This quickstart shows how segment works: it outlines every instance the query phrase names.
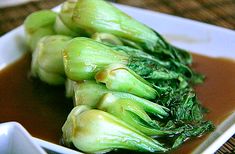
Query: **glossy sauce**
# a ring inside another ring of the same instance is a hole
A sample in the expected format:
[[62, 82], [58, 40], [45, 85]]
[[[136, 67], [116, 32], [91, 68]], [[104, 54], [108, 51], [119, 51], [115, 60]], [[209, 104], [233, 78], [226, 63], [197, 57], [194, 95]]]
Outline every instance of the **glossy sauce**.
[[12, 121], [16, 121], [20, 123], [34, 136], [48, 141], [53, 142], [58, 144], [62, 134], [61, 129], [62, 125], [66, 120], [67, 116], [70, 111], [72, 107], [72, 103], [64, 98], [64, 87], [52, 87], [45, 84], [37, 80], [33, 80], [30, 76], [29, 72], [30, 68], [31, 56], [27, 55], [21, 59], [0, 72], [0, 122]]
[[[235, 112], [235, 61], [227, 59], [221, 58], [211, 58], [199, 55], [194, 54], [193, 57], [193, 66], [192, 64], [193, 69], [205, 75], [206, 76], [205, 83], [195, 86], [196, 93], [202, 105], [209, 110], [209, 113], [205, 114], [205, 119], [210, 120], [217, 126], [226, 118], [233, 112]], [[180, 154], [185, 153], [189, 153], [205, 140], [208, 136], [208, 134], [198, 138], [194, 139], [185, 143], [180, 149], [174, 152]]]
[[[64, 87], [51, 87], [35, 79], [31, 79], [29, 74], [31, 57], [27, 55], [21, 59], [0, 72], [0, 122], [15, 121], [19, 122], [34, 136], [54, 143], [59, 144], [62, 135], [61, 128], [66, 119], [68, 114], [72, 108], [72, 102], [64, 97]], [[197, 55], [193, 55], [194, 59], [193, 68], [197, 71], [206, 75], [206, 82], [195, 87], [200, 101], [210, 112], [204, 117], [212, 121], [217, 125], [221, 123], [225, 118], [235, 110], [235, 62], [228, 60], [211, 58]], [[181, 148], [173, 153], [188, 153], [197, 147], [207, 136], [202, 136], [204, 137], [194, 139], [185, 143]]]

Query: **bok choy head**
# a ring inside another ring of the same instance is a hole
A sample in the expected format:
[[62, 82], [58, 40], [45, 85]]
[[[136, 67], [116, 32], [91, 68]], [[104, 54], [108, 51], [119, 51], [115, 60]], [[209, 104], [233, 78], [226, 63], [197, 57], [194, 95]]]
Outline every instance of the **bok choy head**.
[[103, 32], [110, 33], [117, 36], [121, 38], [125, 38], [138, 43], [153, 50], [155, 45], [156, 44], [158, 40], [154, 33], [151, 29], [137, 21], [132, 18], [118, 9], [112, 5], [102, 0], [82, 0], [77, 2], [75, 7], [74, 10], [73, 16], [72, 16], [75, 24], [85, 30], [86, 30], [86, 32], [90, 34], [94, 34], [96, 32]]
[[36, 48], [37, 44], [37, 43], [42, 37], [55, 34], [53, 27], [54, 25], [57, 14], [54, 12], [50, 10], [41, 10], [43, 11], [38, 11], [31, 14], [25, 19], [24, 23], [24, 27], [26, 35], [26, 39], [29, 46], [32, 52]]
[[52, 36], [46, 36], [44, 37], [39, 41], [35, 51], [32, 56], [31, 70], [32, 76], [37, 77], [38, 77], [43, 81], [49, 84], [54, 85], [59, 85], [64, 84], [66, 77], [65, 77], [63, 60], [62, 55], [62, 50], [65, 45], [68, 41], [72, 39], [71, 37], [60, 35], [54, 35]]
[[129, 93], [134, 94], [134, 95], [148, 99], [154, 99], [159, 95], [157, 91], [152, 87], [150, 83], [149, 83], [134, 72], [126, 67], [122, 65], [116, 64], [112, 64], [114, 65], [110, 65], [101, 70], [96, 74], [95, 78], [97, 82], [105, 83], [107, 88], [112, 90]]
[[128, 63], [128, 56], [126, 53], [122, 52], [118, 52], [103, 44], [95, 41], [91, 39], [87, 38], [79, 37], [81, 38], [75, 38], [68, 43], [64, 49], [63, 54], [64, 63], [66, 75], [71, 79], [76, 81], [83, 80], [94, 79], [95, 74], [101, 69], [106, 66], [110, 64], [120, 63], [124, 65]]
[[72, 142], [75, 147], [84, 152], [91, 153], [102, 153], [110, 151], [116, 149], [126, 149], [139, 151], [146, 152], [166, 152], [168, 149], [162, 146], [162, 144], [140, 132], [136, 129], [110, 114], [103, 111], [93, 109], [89, 110], [89, 108], [85, 106], [77, 106], [72, 110], [67, 119], [67, 120], [62, 128], [63, 133], [63, 137], [65, 144], [70, 145]]
[[163, 59], [172, 59], [178, 61], [182, 63], [187, 64], [191, 63], [191, 56], [186, 52], [171, 45], [164, 40], [162, 36], [147, 26], [141, 23], [134, 19], [115, 7], [111, 4], [102, 0], [78, 0], [75, 6], [72, 10], [72, 21], [69, 25], [85, 30], [90, 36], [97, 32], [100, 33], [108, 33], [116, 36], [125, 44], [134, 47], [141, 48], [145, 49], [145, 51], [154, 53]]

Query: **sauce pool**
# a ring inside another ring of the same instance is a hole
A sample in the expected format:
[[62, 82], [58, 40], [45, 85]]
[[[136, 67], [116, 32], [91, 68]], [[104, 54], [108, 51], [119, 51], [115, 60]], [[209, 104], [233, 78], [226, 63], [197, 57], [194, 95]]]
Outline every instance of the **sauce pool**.
[[65, 93], [64, 87], [56, 87], [50, 86], [39, 81], [31, 78], [29, 73], [30, 69], [31, 57], [28, 53], [26, 55], [0, 72], [0, 122], [16, 121], [22, 124], [33, 136], [58, 144], [62, 134], [61, 129], [63, 125], [66, 120], [67, 116], [72, 108], [72, 103], [64, 97]]
[[[0, 123], [10, 121], [16, 121], [20, 123], [34, 136], [54, 143], [59, 144], [62, 134], [61, 129], [68, 115], [72, 108], [72, 101], [65, 98], [64, 95], [64, 87], [53, 87], [31, 78], [29, 76], [31, 57], [28, 53], [26, 55], [0, 72]], [[194, 61], [192, 67], [198, 72], [203, 73], [206, 77], [205, 83], [195, 86], [197, 95], [202, 104], [209, 110], [209, 113], [205, 115], [205, 118], [212, 121], [215, 125], [219, 125], [225, 118], [235, 111], [235, 62], [231, 60], [216, 58], [211, 58], [193, 54]], [[187, 141], [184, 145], [173, 153], [189, 153], [205, 140], [208, 135]]]

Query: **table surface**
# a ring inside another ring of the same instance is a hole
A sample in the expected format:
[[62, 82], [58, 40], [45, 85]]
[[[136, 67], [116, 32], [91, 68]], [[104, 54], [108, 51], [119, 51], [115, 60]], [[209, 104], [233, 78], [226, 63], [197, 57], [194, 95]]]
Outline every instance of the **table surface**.
[[[235, 0], [176, 0], [115, 0], [115, 2], [123, 4], [142, 8], [156, 11], [173, 15], [191, 19], [211, 24], [216, 25], [234, 30], [235, 30]], [[37, 0], [39, 1], [32, 2], [25, 4], [17, 6], [5, 8], [0, 8], [0, 36], [14, 28], [22, 24], [26, 16], [35, 11], [38, 10], [51, 8], [63, 2], [63, 0]], [[235, 136], [229, 139], [216, 153], [218, 154], [225, 153], [235, 153]]]
[[[161, 12], [174, 15], [192, 19], [211, 24], [220, 26], [231, 29], [235, 30], [235, 0], [177, 0], [112, 0], [118, 3], [134, 6], [147, 9]], [[0, 36], [14, 28], [23, 23], [23, 21], [27, 15], [37, 10], [51, 8], [63, 2], [63, 0], [40, 0], [35, 2], [31, 2], [27, 4], [13, 7], [3, 8], [0, 9]]]

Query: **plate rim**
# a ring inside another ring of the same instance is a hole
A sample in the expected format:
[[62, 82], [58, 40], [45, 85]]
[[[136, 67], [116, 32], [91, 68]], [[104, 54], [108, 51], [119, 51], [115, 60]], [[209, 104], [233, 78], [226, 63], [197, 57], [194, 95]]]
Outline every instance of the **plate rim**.
[[[222, 135], [227, 133], [231, 135], [230, 138], [235, 132], [235, 128], [234, 130], [230, 129], [235, 127], [235, 122], [232, 121], [235, 119], [235, 112], [233, 112], [230, 116], [225, 119], [216, 129], [213, 133], [210, 134], [209, 137], [214, 133], [215, 137], [215, 138], [211, 143], [205, 143], [210, 145], [206, 146], [208, 147], [202, 146], [206, 140], [193, 151], [193, 153], [202, 153], [207, 152], [212, 153], [219, 149], [221, 145], [219, 144], [223, 144], [227, 141], [228, 137], [228, 136]], [[169, 18], [173, 20], [179, 20], [184, 22], [188, 22], [196, 25], [197, 26], [205, 26], [210, 29], [227, 33], [230, 33], [235, 36], [235, 31], [222, 27], [201, 22], [176, 16], [158, 12], [155, 11], [138, 8], [131, 6], [124, 5], [115, 3], [114, 5], [118, 7], [118, 8], [131, 9], [142, 12], [150, 13], [151, 14], [156, 14], [159, 16], [165, 17]], [[4, 44], [4, 42], [6, 38], [8, 39], [12, 37], [17, 34], [20, 34], [22, 38], [23, 25], [20, 26], [12, 30], [0, 37], [0, 56], [1, 54], [1, 44]], [[22, 52], [20, 56], [20, 53], [8, 63], [3, 66], [0, 65], [0, 71], [7, 66], [19, 59], [27, 52]], [[43, 148], [43, 143], [47, 142], [51, 143], [47, 141], [43, 142], [45, 140], [39, 139], [35, 139]], [[62, 5], [59, 5], [52, 9], [57, 12], [60, 9], [58, 8]], [[221, 130], [216, 131], [220, 126], [223, 127], [224, 132], [221, 134]], [[17, 45], [22, 46], [22, 42]], [[26, 47], [23, 51], [27, 51]]]

